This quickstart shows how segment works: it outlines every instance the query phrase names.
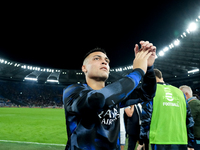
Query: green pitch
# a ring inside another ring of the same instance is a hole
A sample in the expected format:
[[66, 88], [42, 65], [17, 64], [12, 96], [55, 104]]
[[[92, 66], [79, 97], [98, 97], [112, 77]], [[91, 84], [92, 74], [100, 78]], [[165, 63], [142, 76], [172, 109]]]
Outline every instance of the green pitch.
[[[0, 107], [0, 150], [64, 150], [67, 140], [64, 109], [57, 109], [35, 108], [8, 108]], [[125, 149], [127, 149], [128, 142], [126, 142]]]
[[[4, 149], [8, 150], [9, 149], [20, 149], [18, 150], [24, 149], [28, 150], [39, 149], [43, 150], [64, 149], [64, 145], [66, 144], [67, 140], [64, 109], [55, 109], [33, 108], [0, 108], [0, 143], [0, 149], [4, 150]], [[25, 142], [49, 143], [50, 145], [34, 144], [28, 143]], [[21, 143], [17, 143], [7, 142], [1, 141], [2, 140], [17, 141], [21, 141]], [[57, 145], [52, 145], [50, 144], [59, 144]]]

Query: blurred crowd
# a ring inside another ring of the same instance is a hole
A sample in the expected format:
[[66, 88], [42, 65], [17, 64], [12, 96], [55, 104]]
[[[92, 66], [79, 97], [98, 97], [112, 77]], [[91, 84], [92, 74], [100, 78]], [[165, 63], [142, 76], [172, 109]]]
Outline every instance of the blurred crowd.
[[13, 104], [14, 103], [19, 105], [22, 104], [26, 106], [33, 107], [47, 107], [49, 106], [62, 107], [62, 94], [64, 86], [58, 85], [39, 84], [28, 82], [21, 82], [1, 81], [0, 79], [0, 95], [6, 99], [11, 100]]

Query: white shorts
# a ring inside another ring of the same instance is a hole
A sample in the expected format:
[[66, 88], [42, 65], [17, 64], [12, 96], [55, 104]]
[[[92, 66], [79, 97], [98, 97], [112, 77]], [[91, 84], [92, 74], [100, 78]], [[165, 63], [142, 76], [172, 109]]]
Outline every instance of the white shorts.
[[124, 108], [121, 108], [120, 111], [120, 145], [125, 145], [126, 137], [125, 138], [126, 134], [125, 128], [124, 117]]

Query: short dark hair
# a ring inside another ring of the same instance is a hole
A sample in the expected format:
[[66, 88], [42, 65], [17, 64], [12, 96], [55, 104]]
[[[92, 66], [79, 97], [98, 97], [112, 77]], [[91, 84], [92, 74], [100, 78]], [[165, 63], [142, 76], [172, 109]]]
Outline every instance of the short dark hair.
[[162, 72], [160, 70], [156, 69], [154, 69], [155, 76], [159, 78], [160, 80], [162, 77]]
[[86, 54], [83, 59], [84, 60], [86, 60], [84, 59], [92, 53], [95, 52], [101, 52], [105, 54], [106, 56], [106, 51], [103, 49], [96, 47], [98, 48], [95, 48], [91, 50], [87, 53]]

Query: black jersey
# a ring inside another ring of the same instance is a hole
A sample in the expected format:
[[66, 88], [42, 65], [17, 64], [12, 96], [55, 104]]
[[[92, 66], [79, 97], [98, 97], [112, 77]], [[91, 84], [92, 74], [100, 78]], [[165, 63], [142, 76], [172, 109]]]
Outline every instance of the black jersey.
[[156, 90], [156, 86], [155, 77], [153, 71], [153, 67], [147, 70], [146, 77], [147, 83], [144, 76], [144, 82], [146, 82], [137, 92], [138, 97], [133, 99], [131, 97], [127, 98], [133, 91], [138, 85], [140, 81], [144, 75], [144, 72], [140, 69], [136, 69], [131, 73], [125, 77], [99, 90], [94, 90], [86, 84], [75, 84], [71, 85], [64, 90], [63, 97], [64, 106], [65, 110], [68, 140], [66, 147], [67, 150], [120, 150], [119, 131], [120, 124], [119, 115], [119, 108], [132, 104], [147, 100], [152, 100], [156, 91], [154, 90], [145, 91], [150, 88]]

